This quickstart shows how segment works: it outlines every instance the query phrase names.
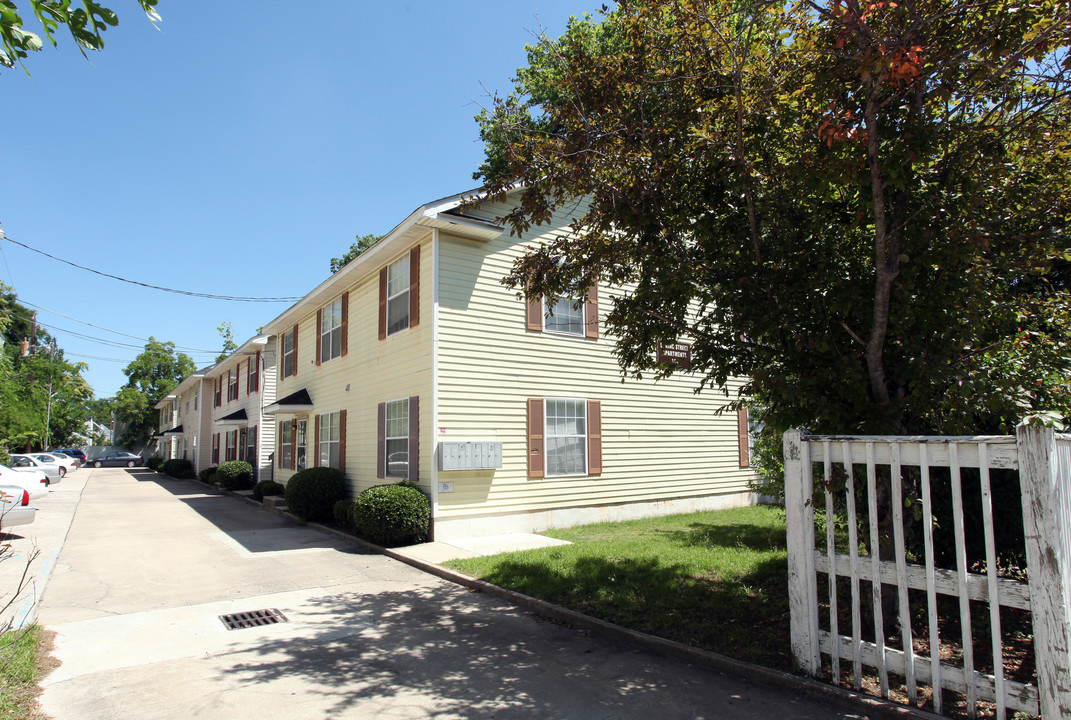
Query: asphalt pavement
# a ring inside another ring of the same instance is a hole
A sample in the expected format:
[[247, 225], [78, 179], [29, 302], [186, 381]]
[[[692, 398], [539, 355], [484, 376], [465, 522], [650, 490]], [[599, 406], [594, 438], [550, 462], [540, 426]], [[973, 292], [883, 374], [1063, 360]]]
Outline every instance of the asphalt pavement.
[[[41, 551], [35, 565], [38, 593], [28, 608], [15, 602], [13, 610], [55, 632], [54, 657], [60, 664], [43, 679], [42, 710], [54, 720], [154, 719], [451, 718], [541, 719], [662, 718], [859, 718], [864, 717], [789, 690], [734, 677], [545, 620], [501, 599], [477, 592], [188, 481], [178, 481], [141, 469], [80, 469], [39, 503], [38, 521], [12, 540], [14, 550], [35, 541]], [[229, 631], [220, 616], [276, 610], [281, 621]], [[0, 582], [10, 583], [11, 572], [0, 562]]]

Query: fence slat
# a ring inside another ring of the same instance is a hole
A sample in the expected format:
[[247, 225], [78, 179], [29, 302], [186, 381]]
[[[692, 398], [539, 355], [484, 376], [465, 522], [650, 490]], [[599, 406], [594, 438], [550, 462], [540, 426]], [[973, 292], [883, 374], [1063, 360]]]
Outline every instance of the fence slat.
[[786, 491], [786, 527], [788, 536], [794, 540], [788, 544], [790, 623], [791, 642], [793, 661], [799, 670], [813, 677], [818, 675], [819, 670], [817, 582], [815, 573], [814, 548], [813, 481], [808, 443], [803, 441], [802, 434], [799, 430], [787, 432], [784, 436], [784, 448]]
[[[860, 581], [861, 572], [858, 549], [858, 534], [855, 495], [854, 468], [851, 462], [844, 464], [846, 475], [846, 501], [849, 543], [852, 609], [852, 644], [853, 682], [856, 690], [861, 690], [862, 684], [861, 616]], [[845, 447], [843, 457], [851, 457]]]
[[923, 506], [923, 527], [928, 620], [930, 655], [932, 674], [931, 682], [934, 711], [940, 715], [943, 707], [943, 698], [942, 665], [940, 661], [940, 642], [937, 607], [937, 598], [935, 565], [933, 541], [933, 520], [930, 469], [928, 462], [928, 444], [923, 444], [920, 448], [921, 495]]
[[894, 548], [897, 571], [897, 586], [899, 605], [899, 617], [903, 650], [905, 654], [905, 676], [908, 698], [912, 705], [917, 704], [917, 688], [914, 667], [913, 635], [910, 620], [910, 608], [907, 582], [903, 506], [902, 469], [900, 461], [900, 444], [894, 444], [890, 447], [891, 455], [891, 476]]
[[[835, 542], [835, 518], [833, 502], [831, 465], [828, 440], [824, 444], [825, 448], [823, 468], [824, 485], [823, 492], [825, 500], [826, 518], [826, 539], [827, 551], [830, 567], [835, 568], [836, 547]], [[837, 594], [837, 576], [835, 572], [827, 572], [829, 600], [829, 630], [835, 636], [839, 636], [839, 624]], [[840, 658], [838, 654], [833, 654], [831, 658], [831, 670], [834, 683], [840, 684]]]
[[977, 716], [977, 691], [973, 680], [974, 674], [973, 644], [967, 579], [965, 531], [963, 518], [962, 477], [958, 461], [958, 445], [954, 444], [949, 447], [951, 464], [951, 488], [953, 500], [953, 519], [955, 542], [955, 553], [959, 586], [960, 623], [964, 669], [967, 680], [966, 694], [968, 715], [973, 718]]
[[880, 540], [878, 524], [876, 463], [874, 442], [867, 442], [866, 449], [867, 483], [870, 535], [871, 583], [875, 638], [878, 649], [878, 669], [882, 697], [887, 699], [889, 695], [889, 687], [888, 674], [885, 662], [884, 622], [883, 618], [880, 547]]
[[989, 608], [996, 700], [996, 720], [1006, 720], [1006, 709], [1004, 693], [1004, 682], [1001, 624], [998, 598], [997, 575], [998, 571], [994, 527], [991, 486], [989, 468], [986, 462], [987, 449], [985, 445], [979, 445], [979, 454], [982, 459], [980, 473], [985, 548], [986, 554], [987, 586], [990, 599]]

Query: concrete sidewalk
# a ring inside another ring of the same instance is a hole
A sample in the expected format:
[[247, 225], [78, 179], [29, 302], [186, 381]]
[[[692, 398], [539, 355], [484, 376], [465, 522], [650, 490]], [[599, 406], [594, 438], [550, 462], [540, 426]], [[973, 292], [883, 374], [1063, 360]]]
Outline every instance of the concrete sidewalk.
[[[201, 718], [209, 720], [331, 718], [760, 718], [853, 718], [864, 717], [796, 694], [711, 671], [679, 660], [650, 654], [544, 620], [499, 599], [461, 587], [382, 555], [365, 552], [351, 544], [193, 484], [143, 472], [101, 468], [91, 472], [41, 604], [40, 618], [56, 635], [54, 655], [62, 664], [43, 680], [42, 710], [55, 720]], [[279, 609], [286, 622], [228, 631], [218, 616], [257, 609]], [[416, 552], [455, 552], [441, 546]], [[476, 547], [455, 550], [479, 553]]]

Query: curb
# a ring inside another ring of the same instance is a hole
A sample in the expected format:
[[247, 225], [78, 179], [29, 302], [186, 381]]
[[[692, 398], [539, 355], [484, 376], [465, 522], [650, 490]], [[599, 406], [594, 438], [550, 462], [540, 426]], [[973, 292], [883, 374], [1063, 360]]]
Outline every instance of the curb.
[[313, 522], [307, 522], [284, 510], [270, 510], [251, 498], [233, 491], [216, 488], [197, 479], [192, 481], [266, 511], [275, 513], [291, 521], [396, 560], [460, 586], [498, 598], [543, 617], [596, 633], [610, 640], [654, 653], [679, 659], [750, 682], [778, 688], [846, 710], [863, 713], [868, 716], [900, 720], [948, 720], [944, 716], [821, 682], [805, 677], [757, 665], [614, 624], [514, 591], [503, 588], [432, 563], [410, 557], [393, 549], [379, 546], [350, 534]]

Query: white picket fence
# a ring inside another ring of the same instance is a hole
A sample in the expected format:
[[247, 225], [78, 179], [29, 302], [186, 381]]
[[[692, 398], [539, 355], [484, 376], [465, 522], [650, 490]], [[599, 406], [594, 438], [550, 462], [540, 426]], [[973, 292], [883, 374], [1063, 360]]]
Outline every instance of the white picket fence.
[[[918, 704], [920, 683], [932, 688], [933, 711], [943, 713], [942, 689], [962, 694], [972, 718], [982, 702], [994, 705], [997, 719], [1004, 720], [1009, 709], [1049, 718], [1071, 718], [1071, 437], [1042, 427], [1022, 425], [1015, 436], [979, 437], [901, 437], [809, 436], [794, 430], [784, 436], [792, 651], [797, 669], [817, 678], [827, 669], [836, 684], [842, 681], [841, 663], [851, 663], [851, 683], [859, 689], [864, 675], [876, 676], [882, 696], [890, 697], [890, 673], [900, 678], [909, 703]], [[982, 501], [985, 557], [984, 573], [968, 571], [961, 482], [951, 481], [956, 567], [948, 569], [935, 566], [931, 468], [946, 466], [952, 479], [961, 479], [961, 469], [977, 467]], [[998, 577], [990, 469], [1018, 469], [1025, 531], [1028, 582]], [[1018, 683], [1004, 677], [1004, 644], [998, 605], [1029, 611], [1033, 629], [1037, 683]], [[907, 563], [904, 527], [903, 472], [912, 465], [919, 484], [925, 563]], [[962, 634], [962, 664], [941, 659], [937, 604], [939, 594], [958, 599], [959, 624]], [[976, 670], [971, 631], [971, 601], [989, 602], [989, 643], [993, 657], [991, 674]], [[878, 479], [883, 472], [890, 479], [894, 559], [881, 560], [877, 551], [863, 555], [859, 547], [879, 548]], [[897, 588], [901, 648], [886, 646], [880, 594], [882, 584]], [[917, 653], [910, 618], [924, 591], [929, 630], [919, 633], [931, 648], [927, 656]], [[870, 596], [874, 641], [863, 640], [864, 592]], [[816, 544], [815, 504], [823, 505], [827, 516], [824, 543]], [[866, 495], [868, 526], [860, 528], [856, 494]], [[841, 631], [839, 618], [841, 603], [850, 604], [851, 628]], [[826, 609], [819, 605], [819, 573], [827, 575]], [[838, 552], [833, 518], [848, 532]], [[844, 481], [841, 499], [830, 490], [834, 475]], [[821, 478], [821, 496], [814, 495], [816, 473]], [[849, 579], [838, 588], [837, 577]]]

